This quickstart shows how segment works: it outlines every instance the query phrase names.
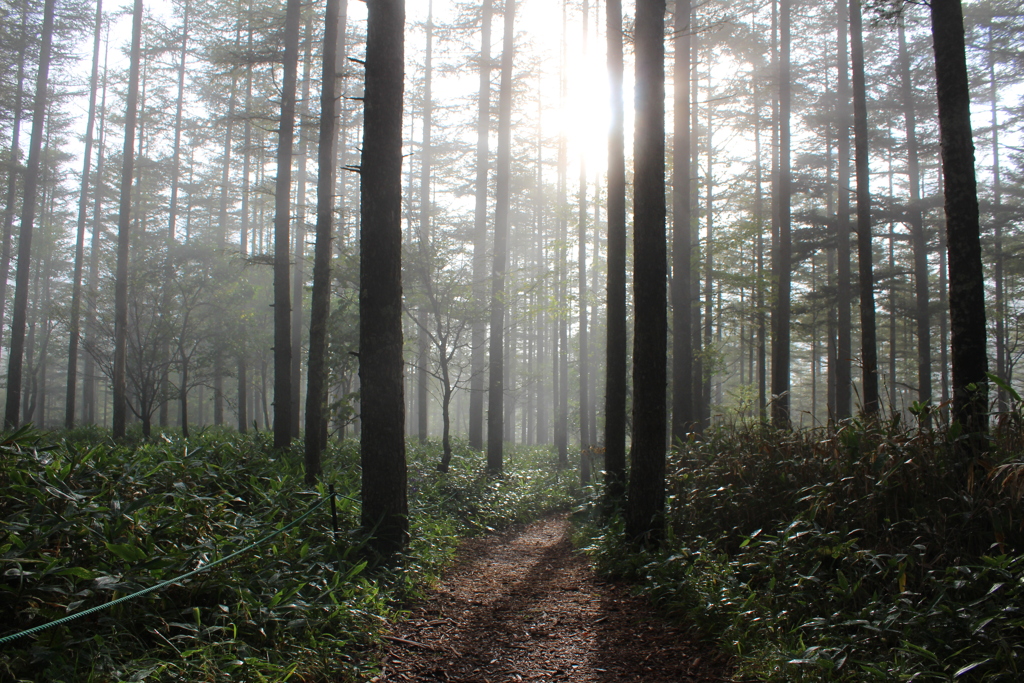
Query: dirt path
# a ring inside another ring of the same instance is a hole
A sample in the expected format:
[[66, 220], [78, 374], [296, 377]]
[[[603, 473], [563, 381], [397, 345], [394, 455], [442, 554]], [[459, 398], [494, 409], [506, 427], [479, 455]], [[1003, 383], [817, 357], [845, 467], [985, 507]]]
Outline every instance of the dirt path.
[[589, 569], [585, 560], [572, 552], [567, 519], [563, 516], [546, 519], [514, 533], [470, 541], [460, 555], [465, 559], [447, 574], [437, 589], [390, 635], [383, 674], [375, 682], [442, 681], [465, 683], [496, 683], [508, 681], [643, 682], [729, 681], [732, 671], [725, 656], [657, 617], [645, 601], [629, 596], [626, 587], [601, 580]]

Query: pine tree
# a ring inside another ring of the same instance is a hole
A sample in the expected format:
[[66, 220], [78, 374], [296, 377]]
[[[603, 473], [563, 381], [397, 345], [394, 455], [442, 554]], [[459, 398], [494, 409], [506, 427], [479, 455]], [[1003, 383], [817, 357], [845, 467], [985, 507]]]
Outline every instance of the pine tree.
[[626, 256], [626, 225], [624, 135], [623, 70], [623, 40], [621, 0], [608, 0], [606, 7], [607, 17], [607, 59], [611, 96], [611, 122], [608, 144], [608, 243], [606, 384], [605, 425], [605, 456], [606, 492], [610, 501], [621, 499], [625, 483], [625, 467], [627, 363]]
[[325, 16], [325, 31], [322, 57], [318, 159], [316, 226], [310, 323], [305, 422], [305, 480], [308, 485], [314, 483], [322, 473], [321, 454], [326, 445], [325, 438], [327, 399], [327, 326], [330, 310], [331, 258], [332, 254], [335, 171], [337, 164], [337, 128], [339, 124], [338, 63], [338, 44], [345, 15], [340, 9], [345, 0], [327, 0]]
[[490, 316], [489, 377], [487, 430], [487, 468], [490, 473], [497, 474], [502, 471], [503, 459], [505, 372], [504, 363], [504, 327], [506, 314], [505, 281], [508, 260], [507, 247], [509, 216], [511, 159], [512, 74], [514, 59], [514, 34], [515, 0], [506, 0], [504, 15], [504, 28], [499, 99], [498, 144], [496, 171], [494, 247]]
[[772, 313], [772, 371], [771, 390], [773, 395], [772, 410], [772, 422], [778, 428], [788, 428], [790, 424], [790, 397], [791, 281], [791, 227], [790, 222], [792, 183], [790, 171], [790, 149], [791, 83], [790, 66], [791, 44], [790, 28], [791, 22], [791, 0], [781, 0], [779, 8], [780, 49], [779, 60], [779, 153], [779, 169], [776, 175], [776, 188], [778, 231], [775, 253], [773, 257], [773, 277], [775, 284], [775, 303]]
[[980, 223], [974, 160], [974, 148], [970, 118], [970, 98], [961, 0], [931, 0], [931, 20], [936, 78], [948, 256], [953, 414], [967, 438], [957, 441], [959, 454], [965, 464], [986, 448], [988, 396], [984, 274], [981, 261]]
[[[483, 0], [481, 12], [481, 45], [479, 57], [479, 90], [478, 97], [475, 196], [473, 252], [473, 299], [481, 304], [486, 300], [487, 191], [488, 185], [490, 98], [492, 65], [491, 56], [491, 34], [492, 0]], [[483, 319], [474, 321], [472, 332], [472, 353], [468, 438], [470, 447], [478, 450], [484, 447], [483, 424], [484, 385], [486, 358], [486, 327]]]
[[858, 261], [860, 300], [862, 387], [863, 412], [869, 416], [877, 414], [879, 409], [879, 397], [877, 363], [877, 353], [871, 223], [871, 199], [869, 182], [868, 132], [866, 88], [860, 0], [850, 0], [850, 30], [854, 112], [855, 164], [857, 183], [857, 209]]
[[282, 89], [280, 117], [278, 131], [277, 174], [275, 183], [274, 246], [274, 444], [276, 448], [286, 448], [291, 443], [293, 416], [291, 370], [292, 347], [291, 334], [291, 303], [289, 294], [291, 197], [291, 173], [296, 102], [297, 70], [299, 44], [300, 0], [287, 0], [285, 17]]
[[387, 557], [405, 548], [408, 532], [407, 472], [404, 435], [405, 411], [403, 374], [401, 234], [402, 103], [404, 83], [404, 42], [405, 0], [378, 0], [368, 4], [362, 159], [360, 164], [361, 198], [359, 336], [361, 403], [362, 525], [372, 533], [371, 548]]
[[627, 537], [657, 543], [664, 533], [667, 360], [667, 262], [665, 224], [664, 75], [664, 0], [638, 0], [636, 15], [636, 112], [634, 142], [634, 296], [635, 306], [633, 362], [633, 432], [627, 502], [625, 513]]
[[142, 0], [134, 0], [131, 55], [124, 135], [116, 259], [115, 288], [115, 338], [113, 378], [112, 435], [115, 439], [125, 436], [127, 418], [127, 396], [126, 373], [127, 351], [129, 246], [131, 226], [132, 191], [135, 151], [135, 138], [140, 75], [143, 10]]
[[87, 218], [89, 193], [89, 177], [92, 155], [93, 135], [96, 113], [96, 101], [99, 66], [100, 41], [103, 15], [102, 0], [97, 0], [93, 40], [93, 52], [89, 91], [89, 103], [85, 135], [84, 159], [79, 200], [71, 309], [70, 315], [66, 397], [65, 402], [65, 429], [73, 428], [75, 421], [77, 384], [78, 376], [77, 367], [80, 336], [82, 281], [85, 253], [85, 233]]

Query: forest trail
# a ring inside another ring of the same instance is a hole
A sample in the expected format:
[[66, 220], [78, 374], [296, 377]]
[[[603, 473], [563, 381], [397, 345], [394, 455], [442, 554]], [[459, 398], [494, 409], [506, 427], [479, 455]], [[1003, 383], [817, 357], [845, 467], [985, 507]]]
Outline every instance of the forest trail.
[[437, 589], [413, 608], [409, 618], [389, 633], [383, 673], [373, 680], [379, 683], [403, 681], [438, 681], [464, 683], [502, 683], [510, 681], [540, 681], [670, 683], [731, 680], [732, 669], [726, 657], [707, 644], [658, 617], [646, 601], [629, 595], [627, 586], [603, 580], [590, 569], [585, 559], [574, 553], [570, 541], [570, 526], [564, 514], [543, 520], [516, 531], [469, 541], [460, 550], [460, 562], [445, 575]]

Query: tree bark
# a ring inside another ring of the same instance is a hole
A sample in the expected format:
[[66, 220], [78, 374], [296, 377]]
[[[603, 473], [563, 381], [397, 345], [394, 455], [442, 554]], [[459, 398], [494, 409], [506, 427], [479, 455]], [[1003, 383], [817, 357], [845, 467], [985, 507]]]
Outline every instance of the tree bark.
[[855, 166], [857, 181], [857, 231], [861, 336], [862, 396], [863, 412], [869, 416], [877, 415], [879, 408], [879, 397], [877, 363], [877, 352], [870, 205], [868, 141], [866, 89], [860, 0], [850, 0], [850, 27], [854, 114]]
[[304, 445], [305, 483], [313, 485], [322, 473], [321, 454], [326, 445], [323, 438], [327, 405], [327, 325], [330, 313], [331, 258], [332, 253], [335, 174], [337, 155], [337, 128], [339, 124], [339, 109], [337, 57], [340, 28], [340, 0], [327, 0], [325, 12], [325, 30], [322, 60], [320, 127], [318, 145], [317, 214], [311, 302]]
[[113, 376], [112, 438], [121, 438], [125, 435], [127, 416], [127, 393], [126, 380], [128, 304], [127, 295], [131, 222], [132, 189], [135, 149], [135, 135], [141, 59], [141, 41], [143, 14], [143, 0], [134, 0], [131, 56], [125, 125], [118, 224], [115, 288], [115, 342]]
[[[490, 81], [492, 68], [491, 45], [492, 0], [483, 0], [481, 20], [481, 42], [479, 74], [474, 229], [473, 266], [473, 297], [482, 309], [486, 296], [487, 193], [489, 157]], [[483, 424], [484, 387], [486, 356], [486, 324], [480, 315], [473, 323], [472, 329], [469, 428], [468, 438], [470, 447], [478, 450], [484, 447]]]
[[406, 547], [408, 535], [407, 472], [404, 435], [405, 410], [403, 373], [401, 235], [402, 110], [404, 81], [404, 42], [405, 0], [378, 0], [368, 4], [364, 107], [364, 125], [361, 173], [360, 300], [360, 372], [361, 402], [362, 526], [372, 532], [370, 548], [388, 558]]
[[78, 211], [76, 242], [69, 330], [69, 348], [68, 357], [64, 424], [66, 429], [72, 428], [75, 422], [76, 400], [78, 373], [77, 369], [78, 353], [81, 334], [80, 325], [81, 311], [82, 282], [85, 254], [85, 236], [88, 208], [89, 174], [91, 162], [96, 105], [101, 30], [102, 26], [102, 0], [97, 0], [95, 23], [94, 27], [92, 68], [90, 77], [89, 104], [85, 137], [85, 146]]
[[850, 229], [850, 125], [849, 106], [850, 98], [848, 64], [848, 33], [849, 7], [846, 0], [836, 0], [838, 24], [837, 143], [837, 226], [836, 230], [837, 250], [837, 303], [837, 325], [835, 420], [843, 420], [852, 416], [852, 345], [850, 247], [849, 241]]
[[756, 259], [756, 289], [755, 294], [756, 316], [757, 398], [758, 420], [764, 423], [767, 418], [767, 323], [765, 295], [764, 232], [765, 223], [764, 219], [762, 186], [763, 180], [760, 103], [755, 99], [754, 107], [755, 123], [755, 218], [757, 226]]
[[918, 399], [921, 404], [928, 404], [932, 397], [928, 266], [927, 247], [921, 203], [921, 184], [916, 126], [916, 116], [909, 58], [907, 52], [904, 25], [901, 17], [898, 27], [898, 46], [908, 163], [907, 169], [910, 199], [907, 216], [910, 229], [914, 261], [918, 379]]
[[689, 310], [691, 315], [690, 329], [691, 333], [690, 341], [693, 361], [692, 383], [690, 390], [693, 406], [693, 429], [698, 430], [703, 421], [706, 407], [703, 402], [703, 379], [705, 370], [703, 348], [700, 266], [701, 243], [700, 239], [699, 168], [699, 81], [700, 33], [697, 21], [697, 9], [691, 1], [690, 27], [691, 41], [689, 82], [691, 107], [689, 122], [691, 137], [689, 165], [690, 191], [690, 201], [689, 225], [691, 239], [690, 284], [689, 288], [690, 296]]
[[[106, 117], [107, 69], [109, 50], [109, 23], [105, 43], [101, 99], [99, 108], [100, 114], [95, 193], [92, 216], [90, 255], [88, 279], [88, 296], [86, 312], [85, 329], [88, 340], [96, 336], [95, 322], [96, 311], [95, 300], [99, 285], [99, 260], [101, 245], [103, 205]], [[96, 424], [95, 362], [92, 353], [87, 353], [85, 357], [82, 387], [82, 407], [84, 411], [83, 419], [86, 424]]]
[[[223, 160], [221, 171], [221, 185], [217, 239], [218, 248], [223, 251], [227, 242], [229, 222], [228, 201], [232, 155], [234, 123], [236, 105], [237, 73], [233, 71], [225, 130]], [[224, 395], [223, 386], [225, 371], [222, 349], [215, 349], [213, 373], [214, 387], [214, 424], [219, 426], [224, 424]], [[240, 48], [241, 32], [240, 22], [236, 24], [235, 45], [236, 52]]]
[[494, 247], [490, 317], [489, 375], [487, 428], [487, 469], [492, 474], [500, 474], [503, 466], [504, 407], [504, 359], [505, 279], [508, 258], [507, 247], [510, 195], [511, 153], [512, 76], [514, 58], [514, 24], [515, 0], [506, 0], [499, 98], [498, 143], [496, 174]]
[[948, 262], [953, 408], [953, 419], [960, 424], [967, 437], [957, 442], [960, 457], [965, 463], [986, 449], [988, 395], [984, 276], [981, 256], [979, 212], [970, 111], [970, 97], [965, 48], [963, 16], [960, 0], [931, 0], [931, 19], [935, 60], [941, 155], [945, 204]]
[[[992, 166], [993, 220], [993, 260], [995, 333], [996, 373], [998, 377], [1008, 383], [1011, 379], [1006, 347], [1006, 310], [1004, 280], [1003, 230], [1005, 218], [1002, 202], [1002, 180], [1001, 176], [997, 85], [995, 69], [995, 51], [992, 26], [990, 22], [988, 27], [987, 66], [988, 71], [990, 114], [992, 132], [991, 143], [993, 162]], [[997, 412], [1005, 412], [1009, 409], [1007, 393], [1002, 387], [997, 387], [997, 397], [996, 408]]]
[[[430, 257], [430, 179], [432, 167], [432, 144], [431, 140], [433, 111], [432, 102], [432, 47], [433, 41], [432, 0], [428, 0], [428, 15], [426, 27], [426, 38], [421, 163], [420, 188], [419, 236], [420, 255], [422, 260], [424, 283], [432, 277]], [[417, 329], [418, 354], [416, 380], [417, 388], [417, 430], [420, 443], [426, 443], [429, 430], [429, 337], [426, 326], [429, 316], [426, 308], [422, 307], [418, 314], [420, 319]]]
[[610, 501], [618, 501], [624, 492], [625, 482], [626, 401], [627, 383], [626, 231], [623, 77], [624, 79], [622, 12], [621, 0], [608, 0], [606, 7], [607, 15], [607, 63], [610, 85], [610, 125], [608, 153], [608, 242], [605, 440], [605, 479], [607, 496]]
[[[586, 236], [587, 232], [587, 177], [585, 156], [581, 156], [578, 195], [578, 256], [578, 289], [579, 359], [578, 363], [579, 377], [580, 468], [580, 481], [583, 486], [589, 484], [591, 476], [590, 463], [588, 373], [588, 353], [587, 268], [586, 262], [587, 254]], [[582, 19], [582, 53], [586, 56], [588, 37], [589, 1], [584, 0]]]
[[291, 360], [292, 356], [290, 296], [290, 248], [291, 170], [293, 146], [300, 16], [301, 8], [300, 0], [287, 0], [285, 22], [281, 114], [279, 125], [277, 160], [277, 175], [275, 187], [274, 244], [274, 416], [273, 421], [274, 447], [279, 449], [288, 448], [292, 438], [292, 405]]
[[[171, 282], [174, 275], [173, 252], [176, 241], [176, 231], [180, 182], [180, 162], [185, 80], [189, 26], [189, 1], [183, 4], [183, 20], [177, 79], [177, 93], [175, 110], [170, 197], [168, 212], [168, 227], [165, 248], [165, 282]], [[167, 316], [171, 315], [172, 300], [169, 287], [164, 289], [162, 308]], [[169, 395], [169, 376], [171, 363], [167, 361], [161, 382], [161, 392]], [[168, 401], [162, 401], [159, 411], [159, 422], [162, 427], [168, 426]], [[170, 360], [170, 339], [162, 342], [161, 354], [166, 359]], [[186, 236], [189, 229], [186, 224]]]
[[[252, 150], [252, 126], [250, 113], [252, 105], [252, 81], [253, 72], [251, 63], [246, 66], [245, 116], [243, 126], [243, 160], [239, 233], [239, 250], [244, 259], [248, 254], [250, 207], [250, 181]], [[248, 427], [249, 395], [248, 358], [244, 349], [237, 359], [237, 413], [239, 433], [246, 434]], [[252, 53], [253, 37], [251, 22], [247, 34], [247, 53]], [[251, 0], [247, 12], [247, 19], [251, 19]]]
[[[536, 183], [534, 197], [534, 206], [536, 225], [535, 239], [536, 255], [535, 266], [539, 274], [547, 271], [546, 250], [545, 245], [548, 237], [545, 224], [543, 166], [543, 103], [538, 95], [537, 101], [538, 111], [535, 146], [536, 154]], [[537, 388], [536, 413], [536, 444], [548, 444], [550, 408], [545, 395], [545, 381], [541, 381]], [[545, 354], [549, 329], [547, 323], [549, 316], [545, 306], [536, 306], [536, 331], [537, 343], [536, 367], [543, 368], [546, 360]], [[551, 295], [550, 283], [545, 280], [537, 293], [538, 300], [547, 300]], [[552, 385], [557, 386], [557, 382], [553, 379]]]
[[7, 398], [5, 416], [5, 429], [14, 429], [20, 426], [20, 401], [22, 390], [24, 343], [27, 315], [32, 237], [36, 213], [43, 140], [48, 100], [47, 93], [49, 68], [53, 36], [55, 0], [45, 0], [42, 30], [42, 40], [39, 56], [29, 154], [26, 171], [19, 237], [15, 295], [11, 331], [11, 344], [7, 384]]
[[20, 132], [23, 115], [24, 85], [27, 45], [29, 37], [27, 29], [27, 7], [22, 5], [20, 26], [22, 39], [19, 49], [15, 101], [11, 124], [12, 128], [10, 151], [10, 168], [7, 179], [8, 183], [6, 192], [2, 244], [0, 244], [0, 341], [4, 326], [12, 247], [13, 220], [16, 210], [18, 179], [21, 174], [20, 158]]
[[636, 10], [636, 113], [634, 139], [634, 299], [635, 303], [633, 391], [634, 401], [631, 467], [625, 516], [627, 537], [649, 543], [659, 543], [664, 533], [666, 432], [667, 266], [665, 216], [664, 91], [664, 0], [638, 0]]
[[790, 137], [791, 93], [790, 62], [791, 43], [790, 28], [791, 0], [781, 0], [779, 8], [780, 48], [779, 61], [779, 169], [775, 180], [777, 184], [776, 195], [778, 202], [778, 237], [773, 262], [773, 278], [775, 282], [775, 302], [772, 314], [773, 339], [772, 346], [771, 391], [773, 395], [772, 410], [772, 421], [776, 428], [790, 428], [790, 351], [791, 237], [790, 214], [791, 210]]
[[291, 432], [294, 437], [299, 436], [301, 425], [301, 354], [303, 323], [303, 298], [305, 281], [306, 235], [306, 189], [307, 177], [308, 125], [313, 35], [313, 27], [310, 19], [306, 25], [305, 46], [303, 64], [301, 107], [298, 113], [299, 125], [299, 149], [296, 158], [296, 214], [291, 293], [291, 346], [292, 350], [290, 375], [291, 389]]
[[[713, 202], [714, 182], [713, 171], [712, 116], [713, 112], [711, 74], [709, 69], [706, 111], [707, 117], [706, 139], [707, 165], [705, 177], [705, 206], [706, 234], [704, 256], [704, 317], [703, 321], [704, 337], [704, 348], [709, 355], [709, 359], [713, 357], [712, 351], [713, 305], [713, 230], [714, 206]], [[702, 377], [702, 395], [701, 399], [702, 411], [702, 430], [710, 429], [712, 414], [712, 377], [714, 369], [710, 361], [705, 365]]]
[[691, 0], [676, 0], [674, 18], [674, 65], [673, 208], [672, 304], [673, 308], [672, 443], [681, 442], [694, 427], [693, 386], [693, 317], [690, 309], [691, 291], [692, 240], [690, 219], [691, 211], [691, 183], [689, 164], [691, 150], [690, 123]]

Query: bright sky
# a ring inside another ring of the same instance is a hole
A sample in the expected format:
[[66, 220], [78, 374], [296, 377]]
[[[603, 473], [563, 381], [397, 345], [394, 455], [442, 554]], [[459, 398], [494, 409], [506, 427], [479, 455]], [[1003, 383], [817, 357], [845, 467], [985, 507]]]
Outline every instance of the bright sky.
[[[544, 117], [545, 136], [553, 135], [559, 127], [568, 136], [570, 166], [577, 169], [581, 155], [585, 155], [589, 174], [592, 179], [606, 168], [606, 144], [609, 121], [609, 98], [605, 63], [604, 8], [596, 2], [591, 2], [587, 51], [583, 50], [579, 11], [570, 11], [567, 38], [568, 79], [569, 87], [566, 109], [559, 115], [546, 110]], [[543, 70], [541, 84], [545, 109], [557, 107], [559, 93], [558, 68], [561, 58], [562, 18], [559, 3], [548, 0], [518, 0], [516, 11], [518, 63], [535, 55]], [[111, 30], [110, 69], [127, 68], [125, 54], [131, 31], [130, 2], [105, 0], [104, 9], [107, 14], [123, 10]], [[144, 0], [147, 13], [168, 25], [176, 24], [170, 0]], [[87, 84], [91, 58], [91, 35], [85, 37], [79, 47], [80, 60], [75, 70], [78, 80]], [[428, 0], [408, 0], [406, 6], [408, 27], [426, 21]], [[452, 2], [436, 0], [434, 4], [435, 23], [450, 22], [456, 13]], [[366, 23], [366, 4], [358, 0], [348, 0], [348, 15], [350, 23]], [[496, 60], [500, 57], [503, 19], [496, 13], [492, 25], [493, 53]], [[88, 99], [82, 87], [83, 95], [70, 106], [79, 116], [79, 134], [83, 136]], [[423, 49], [418, 31], [408, 28], [406, 55], [420, 54]], [[477, 85], [477, 74], [467, 72], [458, 88], [475, 92]], [[627, 66], [625, 98], [627, 106], [632, 97], [632, 72]], [[627, 150], [632, 129], [631, 107], [626, 106]], [[444, 96], [442, 79], [438, 79], [435, 102]], [[81, 152], [81, 144], [76, 141], [73, 145]], [[80, 159], [72, 166], [80, 170]]]

